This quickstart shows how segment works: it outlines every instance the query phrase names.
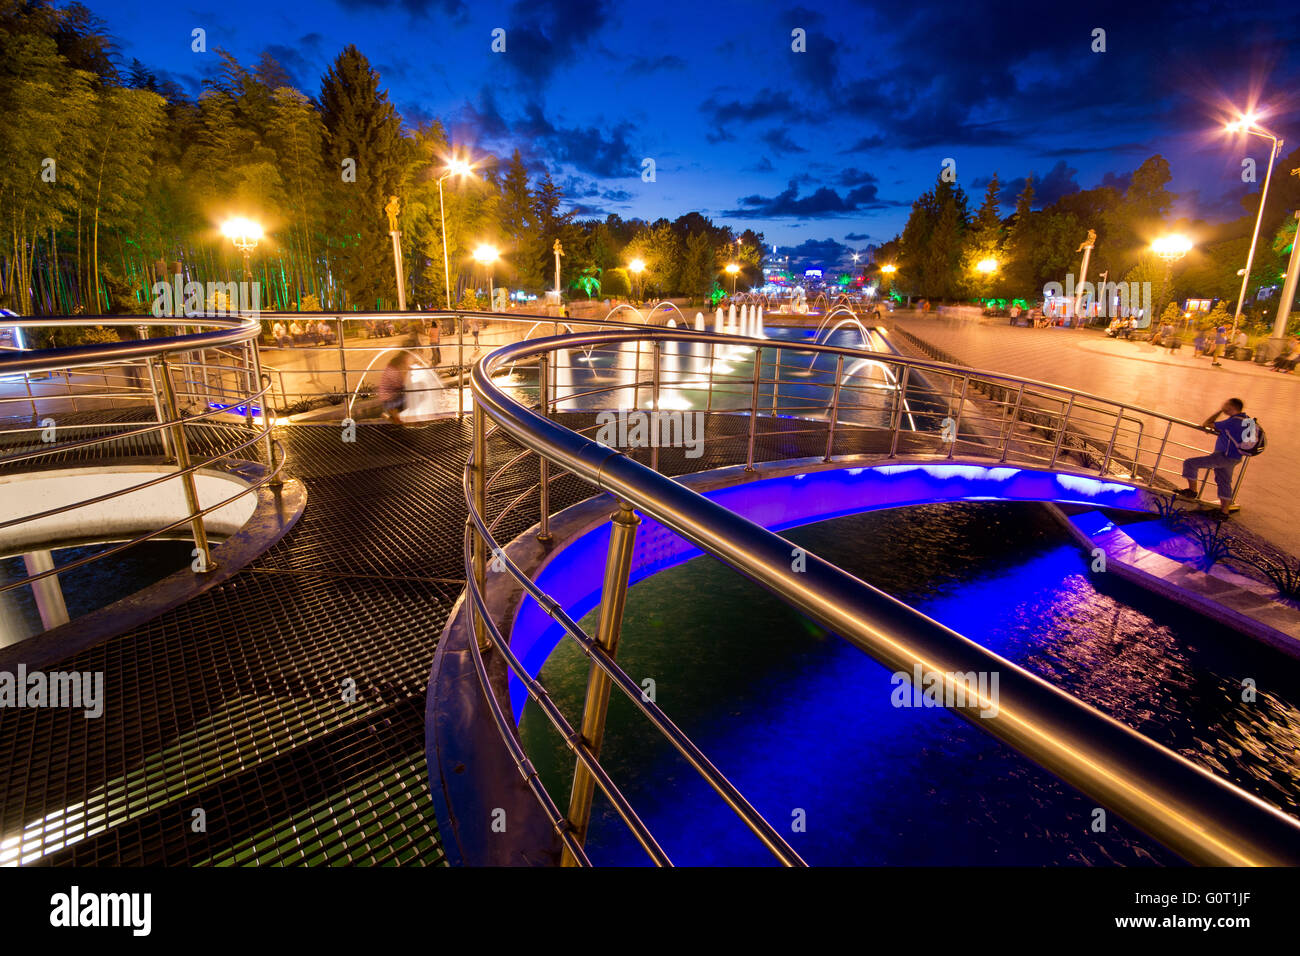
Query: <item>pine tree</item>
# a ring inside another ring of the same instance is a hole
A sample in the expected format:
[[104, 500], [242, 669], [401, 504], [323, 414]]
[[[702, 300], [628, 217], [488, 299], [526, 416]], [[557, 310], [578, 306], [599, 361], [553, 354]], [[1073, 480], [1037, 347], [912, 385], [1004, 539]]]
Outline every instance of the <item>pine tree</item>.
[[[351, 307], [366, 309], [396, 305], [396, 287], [391, 247], [384, 208], [390, 195], [400, 195], [408, 145], [401, 135], [401, 120], [379, 82], [379, 76], [356, 47], [349, 44], [336, 59], [323, 78], [319, 100], [325, 132], [324, 154], [330, 182], [330, 215], [337, 243], [334, 258], [337, 279], [346, 291]], [[354, 170], [355, 181], [344, 174]]]

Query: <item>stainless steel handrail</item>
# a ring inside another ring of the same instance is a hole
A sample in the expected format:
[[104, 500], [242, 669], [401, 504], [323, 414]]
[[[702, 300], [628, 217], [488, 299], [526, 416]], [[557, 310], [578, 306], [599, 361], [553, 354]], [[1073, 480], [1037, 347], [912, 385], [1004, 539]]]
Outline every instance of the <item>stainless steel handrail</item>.
[[[497, 349], [476, 364], [471, 373], [476, 418], [490, 419], [510, 440], [647, 515], [762, 586], [889, 668], [910, 675], [915, 668], [944, 676], [944, 693], [956, 695], [951, 674], [997, 672], [1001, 680], [996, 716], [982, 717], [990, 702], [975, 698], [956, 708], [967, 719], [1110, 808], [1192, 862], [1225, 865], [1295, 864], [1300, 861], [1300, 822], [891, 597], [810, 553], [798, 573], [791, 567], [792, 544], [621, 453], [581, 435], [514, 400], [491, 379], [504, 365], [558, 350], [636, 341], [740, 344], [758, 349], [777, 347], [773, 341], [712, 334], [645, 330], [638, 333], [577, 334], [514, 344]], [[1117, 421], [1129, 410], [1202, 431], [1195, 423], [1080, 392], [1009, 376], [890, 356], [890, 362], [957, 376], [966, 384], [974, 377], [1020, 382], [1117, 408]], [[481, 461], [467, 477], [467, 498], [482, 553], [501, 552], [484, 523], [482, 492], [468, 488], [485, 475]], [[483, 565], [469, 565], [467, 588], [482, 595]], [[798, 349], [838, 354], [858, 352], [831, 346], [804, 346]], [[532, 594], [527, 577], [515, 567], [512, 575]], [[554, 601], [534, 595], [550, 613], [558, 607]], [[475, 435], [486, 435], [486, 422], [475, 420]], [[486, 446], [477, 438], [476, 457]]]

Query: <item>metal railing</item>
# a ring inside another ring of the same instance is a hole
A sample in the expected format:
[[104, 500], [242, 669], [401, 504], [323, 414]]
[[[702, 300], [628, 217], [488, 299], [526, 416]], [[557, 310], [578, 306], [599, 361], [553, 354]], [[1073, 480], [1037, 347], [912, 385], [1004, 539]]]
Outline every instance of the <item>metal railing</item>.
[[[668, 857], [599, 761], [605, 711], [612, 688], [624, 694], [782, 864], [800, 865], [798, 854], [615, 661], [639, 512], [654, 520], [897, 672], [943, 674], [943, 693], [968, 720], [1123, 817], [1193, 863], [1228, 865], [1300, 863], [1300, 822], [811, 553], [794, 571], [791, 543], [683, 486], [658, 470], [655, 450], [646, 464], [557, 420], [570, 410], [621, 407], [648, 408], [704, 408], [709, 416], [746, 416], [743, 464], [780, 457], [779, 444], [757, 441], [767, 435], [825, 432], [825, 460], [837, 454], [837, 432], [869, 440], [853, 448], [886, 460], [1011, 462], [1159, 489], [1205, 437], [1200, 425], [1155, 411], [1040, 382], [890, 354], [870, 354], [868, 367], [883, 373], [866, 381], [850, 369], [868, 357], [862, 350], [702, 333], [643, 330], [574, 334], [508, 345], [488, 355], [473, 368], [473, 444], [463, 480], [469, 513], [463, 542], [474, 662], [489, 711], [517, 767], [559, 836], [565, 865], [589, 864], [583, 848], [593, 792], [599, 789], [655, 864], [668, 864]], [[497, 538], [506, 521], [537, 501], [537, 536], [550, 537], [549, 485], [564, 474], [616, 500], [595, 635], [589, 634], [508, 555]], [[509, 635], [493, 617], [485, 589], [489, 559], [540, 605], [591, 662], [580, 728], [574, 728], [510, 648]], [[577, 759], [566, 813], [545, 789], [487, 675], [484, 654], [499, 655]], [[538, 480], [489, 513], [489, 494], [501, 476], [535, 459]], [[1000, 674], [996, 717], [980, 716], [990, 702], [954, 678], [974, 672]], [[532, 400], [494, 381], [505, 368], [535, 368]], [[521, 449], [489, 473], [489, 440]], [[803, 382], [791, 378], [820, 364], [831, 380]], [[668, 346], [696, 360], [666, 368]], [[736, 445], [733, 427], [730, 438], [714, 437], [715, 453]], [[600, 364], [600, 378], [582, 372]]]
[[[116, 464], [153, 460], [174, 465], [167, 473], [114, 490], [0, 522], [0, 533], [178, 481], [185, 500], [184, 517], [56, 567], [52, 561], [25, 577], [0, 583], [0, 592], [31, 586], [142, 544], [188, 530], [196, 551], [191, 567], [198, 574], [216, 569], [204, 518], [267, 485], [279, 483], [284, 451], [272, 436], [273, 418], [263, 407], [271, 387], [259, 365], [256, 341], [260, 328], [254, 317], [183, 317], [101, 316], [88, 318], [6, 319], [6, 324], [29, 328], [129, 327], [138, 339], [43, 350], [0, 352], [0, 379], [13, 394], [0, 394], [0, 452], [0, 474], [14, 474], [77, 463]], [[195, 475], [234, 460], [257, 460], [260, 456], [265, 466], [262, 475], [225, 499], [203, 506]], [[148, 330], [158, 329], [188, 331], [148, 338]], [[18, 411], [30, 407], [30, 425], [21, 425]]]

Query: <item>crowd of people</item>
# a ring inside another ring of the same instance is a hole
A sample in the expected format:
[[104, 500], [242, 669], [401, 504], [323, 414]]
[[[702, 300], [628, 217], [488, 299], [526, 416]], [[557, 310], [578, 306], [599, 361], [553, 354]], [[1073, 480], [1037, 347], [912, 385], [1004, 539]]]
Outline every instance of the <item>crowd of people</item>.
[[271, 333], [277, 347], [281, 348], [308, 345], [333, 345], [337, 340], [337, 334], [333, 325], [323, 319], [317, 322], [306, 321], [302, 322], [295, 319], [286, 324], [282, 321], [276, 321], [272, 326]]

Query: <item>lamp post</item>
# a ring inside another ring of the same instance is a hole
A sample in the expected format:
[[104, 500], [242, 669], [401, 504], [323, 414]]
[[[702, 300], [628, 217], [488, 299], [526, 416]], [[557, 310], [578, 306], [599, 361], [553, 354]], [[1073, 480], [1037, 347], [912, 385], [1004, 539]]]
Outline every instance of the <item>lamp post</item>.
[[448, 164], [447, 170], [438, 179], [442, 241], [444, 256], [444, 271], [446, 302], [446, 308], [450, 311], [452, 307], [450, 292], [448, 252], [445, 213], [445, 206], [443, 194], [443, 182], [452, 175], [463, 177], [467, 175], [473, 175], [472, 165], [465, 160], [453, 158]]
[[628, 268], [635, 278], [635, 287], [633, 291], [639, 302], [640, 298], [640, 277], [646, 266], [645, 262], [639, 258], [635, 258], [629, 264]]
[[489, 305], [491, 310], [493, 295], [493, 267], [499, 256], [499, 249], [489, 244], [480, 244], [474, 251], [473, 256], [476, 262], [487, 268], [489, 281]]
[[[1283, 142], [1275, 135], [1258, 124], [1256, 115], [1252, 113], [1245, 113], [1235, 122], [1226, 125], [1227, 132], [1242, 132], [1248, 136], [1253, 133], [1271, 141], [1269, 160], [1258, 211], [1246, 262], [1241, 289], [1233, 320], [1232, 332], [1236, 330], [1241, 318], [1244, 301], [1250, 278], [1250, 273], [1268, 193], [1274, 161]], [[1279, 318], [1282, 323], [1285, 329], [1284, 319]]]
[[403, 265], [397, 217], [400, 211], [400, 200], [396, 195], [392, 195], [384, 208], [388, 218], [390, 238], [392, 242], [398, 304], [398, 311], [406, 311], [405, 291]]
[[[1151, 244], [1151, 252], [1166, 263], [1165, 286], [1172, 289], [1172, 267], [1173, 263], [1182, 259], [1192, 247], [1193, 243], [1189, 238], [1176, 234], [1159, 237]], [[1153, 314], [1151, 318], [1152, 328], [1157, 317]], [[1163, 292], [1161, 298], [1163, 300]]]
[[1083, 287], [1086, 280], [1091, 253], [1096, 241], [1096, 230], [1089, 229], [1087, 238], [1081, 244], [1076, 251], [1083, 251], [1083, 256], [1079, 282], [1077, 286], [1073, 306], [1074, 321], [1077, 325], [1081, 326], [1079, 313], [1083, 291]]
[[221, 228], [223, 235], [230, 239], [236, 248], [242, 253], [244, 267], [245, 281], [251, 286], [252, 281], [251, 260], [251, 254], [264, 234], [262, 227], [258, 223], [243, 217], [234, 217], [224, 222]]
[[561, 314], [563, 314], [562, 306], [561, 287], [561, 265], [560, 260], [564, 253], [560, 239], [555, 239], [553, 247], [553, 252], [555, 260], [555, 290], [557, 299], [561, 304]]
[[732, 297], [734, 298], [736, 291], [736, 284], [738, 275], [740, 271], [740, 266], [735, 263], [728, 263], [725, 268], [725, 272], [732, 277]]

